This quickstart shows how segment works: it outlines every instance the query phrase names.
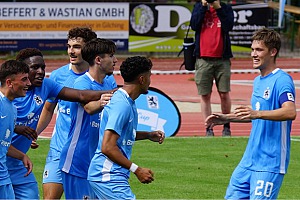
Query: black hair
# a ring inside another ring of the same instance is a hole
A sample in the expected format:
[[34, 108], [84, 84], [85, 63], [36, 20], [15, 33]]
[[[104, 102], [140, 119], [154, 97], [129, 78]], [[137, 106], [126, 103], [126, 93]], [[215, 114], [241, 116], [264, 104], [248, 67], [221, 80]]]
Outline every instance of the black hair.
[[86, 42], [91, 40], [95, 38], [97, 38], [97, 34], [93, 31], [92, 30], [91, 28], [87, 27], [77, 27], [70, 29], [68, 33], [68, 39], [72, 39], [75, 38], [75, 39], [79, 37], [83, 38], [83, 40], [86, 44]]
[[0, 77], [1, 85], [4, 85], [7, 78], [13, 75], [25, 73], [29, 73], [29, 68], [27, 64], [21, 61], [13, 60], [7, 60], [9, 61], [5, 61], [1, 66], [0, 71]]
[[151, 60], [145, 57], [137, 56], [133, 56], [135, 57], [130, 57], [123, 61], [120, 67], [120, 71], [123, 78], [125, 82], [131, 82], [135, 80], [140, 74], [150, 71], [153, 65]]
[[81, 51], [82, 57], [83, 59], [89, 63], [89, 65], [94, 65], [94, 63], [96, 56], [104, 57], [104, 54], [114, 54], [116, 50], [116, 46], [114, 42], [110, 40], [106, 39], [98, 38], [96, 38], [86, 42]]
[[41, 51], [39, 49], [35, 48], [27, 48], [20, 50], [16, 57], [16, 60], [21, 61], [23, 61], [30, 57], [36, 56], [40, 56], [43, 57], [43, 55]]

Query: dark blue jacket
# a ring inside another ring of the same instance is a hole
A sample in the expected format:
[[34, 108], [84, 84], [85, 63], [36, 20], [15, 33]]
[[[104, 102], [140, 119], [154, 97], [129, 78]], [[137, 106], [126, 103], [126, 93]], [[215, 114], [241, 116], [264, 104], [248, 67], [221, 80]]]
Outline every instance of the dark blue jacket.
[[[233, 57], [231, 49], [231, 44], [229, 34], [229, 30], [230, 32], [233, 28], [234, 22], [234, 16], [233, 11], [231, 6], [222, 2], [220, 2], [221, 8], [216, 10], [217, 15], [221, 22], [221, 26], [223, 34], [224, 43], [223, 58], [229, 58]], [[200, 34], [203, 21], [205, 14], [208, 9], [208, 7], [207, 6], [203, 6], [201, 2], [197, 2], [194, 6], [190, 22], [191, 29], [195, 31], [195, 51], [194, 53], [197, 58], [200, 57], [200, 47], [199, 43], [200, 39]], [[206, 38], [208, 39], [212, 39], [213, 41], [213, 35], [211, 38]]]

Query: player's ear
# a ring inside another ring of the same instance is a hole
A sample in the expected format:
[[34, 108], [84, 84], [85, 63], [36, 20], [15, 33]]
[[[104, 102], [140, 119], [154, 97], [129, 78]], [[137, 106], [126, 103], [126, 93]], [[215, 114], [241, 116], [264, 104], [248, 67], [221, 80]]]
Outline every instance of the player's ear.
[[95, 59], [95, 64], [100, 65], [102, 60], [102, 59], [98, 54]]
[[145, 78], [142, 74], [138, 76], [140, 77], [138, 78], [139, 82], [141, 85], [144, 84], [145, 80]]
[[276, 48], [272, 48], [274, 49], [271, 49], [271, 56], [275, 56], [277, 54], [278, 50]]
[[11, 78], [7, 78], [5, 82], [7, 87], [12, 88], [13, 87], [12, 80]]

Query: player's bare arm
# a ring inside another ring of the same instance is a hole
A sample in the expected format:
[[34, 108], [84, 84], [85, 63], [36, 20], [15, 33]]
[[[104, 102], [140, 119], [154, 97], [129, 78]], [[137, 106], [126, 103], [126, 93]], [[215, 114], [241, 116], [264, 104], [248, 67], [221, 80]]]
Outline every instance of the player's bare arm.
[[16, 125], [14, 131], [16, 133], [20, 135], [22, 135], [28, 138], [28, 139], [35, 140], [37, 139], [37, 132], [33, 129], [31, 127], [20, 125]]
[[33, 164], [27, 155], [22, 152], [14, 147], [15, 146], [10, 145], [8, 149], [7, 156], [9, 156], [17, 159], [22, 160], [22, 161], [24, 165], [27, 169], [27, 173], [23, 176], [27, 176], [32, 172], [33, 166]]
[[137, 131], [136, 138], [136, 140], [141, 140], [148, 139], [154, 142], [159, 142], [157, 143], [162, 144], [165, 138], [165, 133], [159, 130], [150, 132], [144, 131]]
[[153, 176], [153, 172], [149, 169], [140, 167], [134, 164], [136, 167], [133, 172], [131, 168], [131, 167], [133, 163], [125, 157], [119, 149], [117, 145], [117, 141], [119, 137], [119, 135], [113, 131], [111, 130], [105, 130], [103, 139], [102, 144], [102, 150], [101, 148], [102, 153], [106, 155], [110, 160], [123, 167], [129, 169], [136, 175], [140, 182], [145, 183], [150, 183], [154, 180]]
[[91, 115], [99, 112], [103, 109], [106, 104], [108, 104], [113, 94], [111, 93], [104, 93], [106, 94], [102, 94], [100, 100], [94, 101], [92, 101], [84, 105], [83, 106], [84, 110], [89, 114]]
[[115, 91], [116, 89], [108, 91], [100, 91], [88, 90], [79, 90], [71, 88], [65, 87], [60, 91], [59, 95], [58, 93], [58, 98], [63, 100], [75, 102], [79, 102], [84, 104], [89, 102], [92, 101], [96, 101], [100, 99], [102, 94], [111, 93]]
[[47, 101], [46, 101], [43, 108], [40, 118], [38, 122], [37, 129], [36, 127], [37, 134], [39, 134], [47, 127], [51, 120], [54, 113], [55, 108], [57, 104], [58, 103], [51, 103]]
[[246, 122], [251, 122], [251, 120], [247, 119], [243, 119], [234, 112], [235, 113], [226, 114], [218, 113], [214, 113], [206, 118], [205, 122], [205, 126], [208, 128], [212, 128], [217, 125], [222, 125], [231, 122], [237, 122], [241, 123]]
[[243, 107], [239, 107], [235, 110], [235, 114], [243, 119], [262, 119], [279, 121], [292, 120], [294, 120], [295, 119], [297, 114], [296, 112], [296, 108], [295, 103], [291, 101], [288, 101], [283, 103], [281, 108], [274, 110], [264, 110], [258, 111]]

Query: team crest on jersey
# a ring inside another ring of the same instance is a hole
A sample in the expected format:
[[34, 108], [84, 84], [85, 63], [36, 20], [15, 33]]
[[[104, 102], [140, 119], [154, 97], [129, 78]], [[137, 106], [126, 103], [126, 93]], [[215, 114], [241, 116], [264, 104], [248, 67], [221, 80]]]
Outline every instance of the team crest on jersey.
[[265, 99], [269, 99], [270, 95], [270, 91], [269, 87], [264, 91], [263, 98]]
[[43, 100], [40, 96], [34, 95], [34, 98], [33, 99], [35, 100], [36, 104], [40, 105], [43, 104]]

